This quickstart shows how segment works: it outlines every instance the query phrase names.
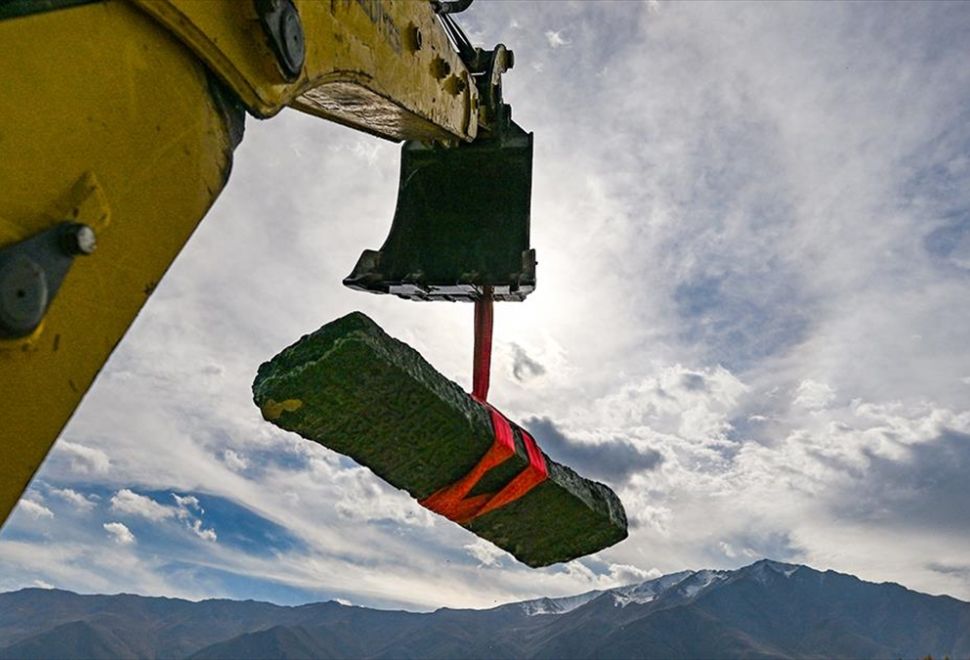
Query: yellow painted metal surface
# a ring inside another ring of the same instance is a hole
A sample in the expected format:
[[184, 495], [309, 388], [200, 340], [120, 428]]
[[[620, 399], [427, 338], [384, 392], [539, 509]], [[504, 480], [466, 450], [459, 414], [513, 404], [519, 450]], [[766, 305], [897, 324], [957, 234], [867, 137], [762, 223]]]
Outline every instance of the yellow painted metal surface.
[[287, 106], [390, 139], [473, 140], [478, 130], [478, 92], [427, 2], [412, 0], [294, 0], [305, 32], [306, 58], [302, 72], [292, 83], [283, 79], [250, 0], [108, 0], [0, 21], [0, 247], [11, 245], [64, 221], [83, 222], [95, 228], [99, 246], [94, 255], [76, 259], [42, 323], [31, 336], [19, 340], [0, 339], [0, 522], [4, 521], [96, 375], [168, 267], [224, 185], [232, 157], [229, 130], [211, 95], [205, 65], [233, 90], [253, 114], [268, 118]]
[[428, 2], [413, 0], [295, 0], [305, 34], [306, 58], [302, 73], [292, 84], [285, 81], [263, 33], [253, 3], [247, 0], [133, 0], [136, 4], [174, 32], [230, 86], [255, 116], [269, 117], [288, 106], [393, 140], [414, 139], [473, 140], [477, 133], [478, 93], [463, 63], [451, 47]]
[[12, 244], [65, 220], [81, 220], [96, 228], [98, 244], [95, 254], [76, 259], [39, 329], [24, 340], [0, 340], [0, 522], [6, 517], [92, 381], [168, 267], [224, 185], [232, 156], [228, 128], [210, 93], [205, 70], [198, 58], [166, 29], [131, 4], [115, 0], [0, 21], [0, 246]]

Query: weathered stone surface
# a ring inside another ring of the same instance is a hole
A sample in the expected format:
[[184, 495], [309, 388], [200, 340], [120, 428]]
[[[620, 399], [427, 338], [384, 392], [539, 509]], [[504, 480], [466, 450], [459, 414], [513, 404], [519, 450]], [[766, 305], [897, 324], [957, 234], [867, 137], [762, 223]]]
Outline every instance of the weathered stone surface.
[[[457, 385], [440, 374], [412, 348], [392, 338], [364, 314], [351, 313], [306, 336], [260, 367], [253, 387], [254, 399], [268, 421], [355, 459], [392, 484], [420, 500], [463, 477], [477, 463], [493, 442], [493, 430], [488, 412]], [[608, 487], [586, 479], [547, 458], [549, 478], [520, 499], [471, 521], [464, 527], [504, 549], [529, 566], [538, 567], [564, 561], [603, 549], [627, 537], [627, 521], [620, 501]], [[471, 494], [496, 491], [529, 464], [518, 427], [516, 432], [516, 455], [487, 474]]]

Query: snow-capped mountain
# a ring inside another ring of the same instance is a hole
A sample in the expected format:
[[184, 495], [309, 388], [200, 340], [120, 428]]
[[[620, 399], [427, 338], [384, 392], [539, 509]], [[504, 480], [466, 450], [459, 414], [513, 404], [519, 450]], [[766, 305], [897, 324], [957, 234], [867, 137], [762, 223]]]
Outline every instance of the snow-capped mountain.
[[431, 613], [385, 611], [328, 603], [283, 607], [265, 603], [214, 600], [198, 602], [134, 596], [84, 596], [56, 590], [29, 589], [0, 595], [0, 658], [276, 658], [299, 657], [360, 658], [854, 658], [970, 657], [970, 604], [949, 597], [921, 594], [892, 583], [873, 584], [848, 575], [766, 560], [735, 570], [683, 571], [632, 585], [561, 598], [545, 598], [504, 605], [490, 610], [441, 610]]
[[[516, 603], [527, 615], [562, 614], [569, 612], [605, 594], [612, 596], [615, 605], [621, 607], [633, 604], [643, 604], [651, 602], [663, 595], [676, 594], [686, 599], [690, 599], [701, 594], [711, 587], [738, 575], [738, 570], [709, 570], [683, 571], [665, 575], [639, 583], [606, 590], [587, 592], [579, 595], [557, 598], [544, 598]], [[748, 567], [745, 574], [759, 581], [765, 581], [770, 573], [790, 577], [801, 566], [767, 560], [763, 560]]]

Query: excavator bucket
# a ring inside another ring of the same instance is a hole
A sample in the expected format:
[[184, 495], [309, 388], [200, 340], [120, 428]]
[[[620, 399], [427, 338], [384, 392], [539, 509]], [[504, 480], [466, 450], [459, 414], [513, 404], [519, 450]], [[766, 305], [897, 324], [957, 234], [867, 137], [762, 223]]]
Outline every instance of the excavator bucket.
[[535, 289], [535, 252], [530, 247], [530, 213], [533, 137], [512, 122], [494, 137], [481, 137], [472, 143], [449, 147], [410, 140], [403, 144], [398, 201], [390, 233], [380, 250], [364, 250], [352, 274], [343, 280], [346, 286], [375, 293], [388, 293], [412, 300], [477, 300], [486, 286], [492, 287], [492, 298], [501, 301], [521, 301]]

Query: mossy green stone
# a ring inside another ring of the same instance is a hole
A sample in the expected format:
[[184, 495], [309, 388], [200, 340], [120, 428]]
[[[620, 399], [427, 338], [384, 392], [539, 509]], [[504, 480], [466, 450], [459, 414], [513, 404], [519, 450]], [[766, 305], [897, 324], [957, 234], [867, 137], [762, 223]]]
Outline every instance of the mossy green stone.
[[[268, 421], [356, 460], [393, 485], [420, 500], [467, 474], [490, 447], [494, 437], [489, 413], [457, 385], [440, 374], [413, 349], [390, 336], [365, 315], [353, 312], [306, 336], [260, 367], [253, 386], [254, 399]], [[607, 486], [583, 478], [546, 457], [550, 478], [516, 501], [471, 521], [464, 527], [504, 549], [529, 566], [538, 567], [569, 560], [607, 547], [627, 537], [627, 522], [621, 502]], [[500, 488], [529, 464], [519, 432], [515, 425], [516, 455], [486, 475], [474, 492], [490, 492]]]

